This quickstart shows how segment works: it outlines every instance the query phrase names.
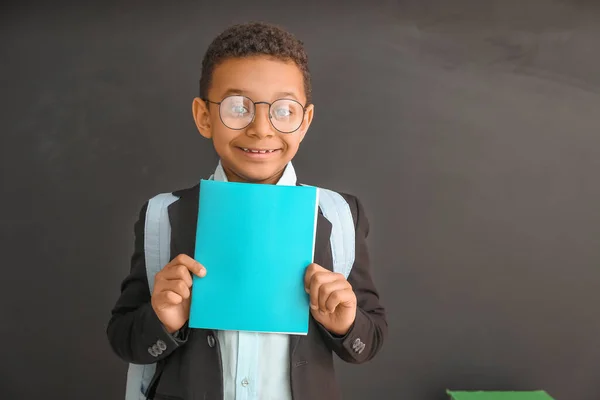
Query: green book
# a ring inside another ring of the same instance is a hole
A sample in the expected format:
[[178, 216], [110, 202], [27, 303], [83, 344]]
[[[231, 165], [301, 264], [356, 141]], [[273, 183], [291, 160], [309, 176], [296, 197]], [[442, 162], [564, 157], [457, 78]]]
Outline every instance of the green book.
[[544, 391], [504, 391], [500, 392], [488, 391], [447, 391], [447, 392], [452, 400], [555, 400]]

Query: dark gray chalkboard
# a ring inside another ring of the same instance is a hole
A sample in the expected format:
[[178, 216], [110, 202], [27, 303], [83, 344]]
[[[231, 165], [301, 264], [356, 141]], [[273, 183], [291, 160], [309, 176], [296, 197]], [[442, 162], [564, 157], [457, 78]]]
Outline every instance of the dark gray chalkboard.
[[203, 2], [80, 2], [69, 5], [46, 2], [3, 5], [0, 28], [2, 98], [0, 148], [2, 175], [1, 251], [2, 255], [0, 399], [46, 398], [100, 400], [122, 398], [126, 366], [110, 352], [104, 331], [132, 250], [132, 225], [144, 200], [159, 192], [190, 186], [210, 173], [217, 162], [210, 145], [196, 133], [191, 116], [191, 100], [196, 93], [201, 57], [210, 40], [230, 23], [258, 19], [283, 24], [306, 42], [314, 78], [315, 121], [295, 163], [302, 181], [354, 193], [362, 198], [373, 226], [370, 241], [377, 282], [389, 312], [390, 336], [381, 355], [369, 365], [340, 365], [339, 376], [347, 399], [445, 400], [444, 389], [545, 389], [560, 400], [592, 400], [600, 398], [600, 58], [600, 3], [593, 1], [483, 0], [222, 2]]

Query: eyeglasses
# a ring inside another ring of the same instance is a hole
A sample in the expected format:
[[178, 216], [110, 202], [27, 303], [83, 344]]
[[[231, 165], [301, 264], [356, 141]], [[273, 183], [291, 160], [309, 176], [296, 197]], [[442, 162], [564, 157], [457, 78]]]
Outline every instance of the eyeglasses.
[[265, 104], [269, 105], [269, 118], [270, 122], [275, 129], [282, 133], [291, 133], [299, 129], [304, 119], [305, 109], [299, 102], [291, 99], [281, 99], [277, 100], [272, 103], [264, 102], [255, 102], [245, 96], [239, 95], [232, 95], [224, 98], [221, 102], [214, 102], [204, 98], [205, 102], [219, 105], [219, 112], [220, 118], [223, 124], [230, 129], [235, 130], [240, 130], [245, 128], [253, 122], [256, 114], [256, 105], [261, 104]]

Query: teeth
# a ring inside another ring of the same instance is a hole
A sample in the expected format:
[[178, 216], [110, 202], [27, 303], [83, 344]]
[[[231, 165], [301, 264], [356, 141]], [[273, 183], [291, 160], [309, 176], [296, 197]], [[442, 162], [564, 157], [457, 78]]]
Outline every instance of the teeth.
[[246, 148], [241, 148], [246, 152], [248, 152], [258, 154], [272, 153], [275, 150], [254, 150]]

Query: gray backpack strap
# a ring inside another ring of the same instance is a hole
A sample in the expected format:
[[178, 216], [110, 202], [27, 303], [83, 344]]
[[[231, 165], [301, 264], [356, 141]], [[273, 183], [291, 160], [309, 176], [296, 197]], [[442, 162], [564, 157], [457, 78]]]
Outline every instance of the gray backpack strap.
[[330, 190], [319, 188], [319, 205], [323, 214], [332, 224], [332, 231], [330, 240], [332, 253], [334, 272], [342, 273], [347, 279], [351, 271], [355, 260], [355, 225], [349, 205], [346, 201], [343, 196], [336, 192]]
[[[150, 293], [152, 293], [154, 284], [154, 276], [170, 261], [170, 244], [171, 230], [168, 212], [168, 207], [179, 198], [170, 193], [160, 194], [149, 200], [146, 214], [144, 236], [145, 264]], [[126, 388], [125, 400], [146, 400], [145, 393], [153, 377], [156, 370], [156, 364], [143, 365], [130, 364], [128, 370]]]
[[150, 292], [152, 293], [154, 284], [154, 277], [170, 260], [170, 246], [171, 228], [168, 213], [168, 207], [179, 198], [170, 193], [164, 193], [156, 196], [149, 201], [146, 214], [144, 243], [146, 270]]

